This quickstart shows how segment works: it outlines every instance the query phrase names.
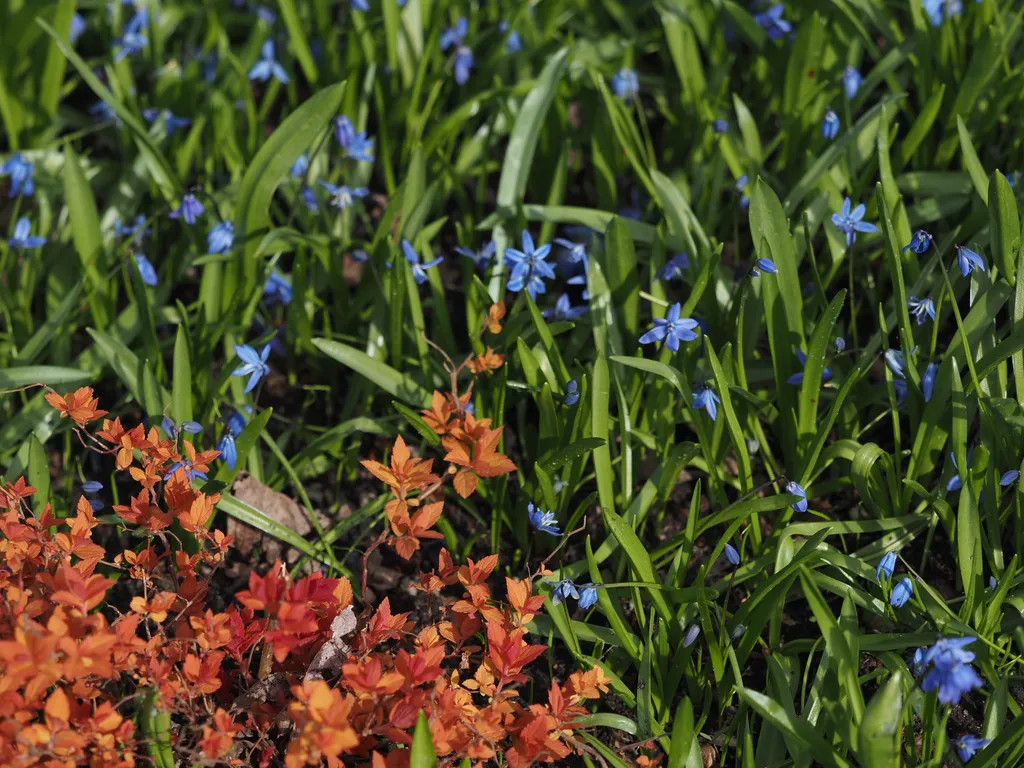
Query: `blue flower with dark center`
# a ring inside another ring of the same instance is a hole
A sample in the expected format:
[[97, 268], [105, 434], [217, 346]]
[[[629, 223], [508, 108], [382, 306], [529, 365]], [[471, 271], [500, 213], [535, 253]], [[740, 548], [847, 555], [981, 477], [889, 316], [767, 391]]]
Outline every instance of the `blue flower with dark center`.
[[929, 317], [933, 322], [936, 317], [936, 312], [933, 300], [929, 296], [923, 299], [919, 299], [915, 296], [911, 296], [907, 303], [910, 313], [915, 317], [917, 325], [922, 325]]
[[929, 248], [933, 240], [932, 235], [924, 230], [916, 230], [912, 236], [910, 243], [903, 247], [901, 253], [910, 250], [919, 255], [925, 253]]
[[413, 276], [417, 284], [424, 284], [430, 279], [424, 270], [433, 268], [437, 266], [443, 261], [443, 257], [439, 256], [423, 264], [420, 263], [419, 257], [411, 243], [407, 240], [403, 239], [401, 245], [404, 256], [411, 268]]
[[[804, 372], [801, 371], [792, 375], [787, 379], [787, 383], [794, 385], [802, 385], [804, 378]], [[823, 384], [832, 379], [832, 371], [827, 367], [823, 369], [821, 380]], [[802, 367], [806, 366], [807, 355], [802, 351], [798, 349], [796, 353]]]
[[340, 209], [348, 208], [353, 203], [355, 198], [366, 198], [369, 194], [369, 190], [365, 187], [361, 187], [351, 188], [345, 185], [337, 186], [322, 180], [318, 182], [331, 194], [330, 204]]
[[271, 272], [268, 276], [263, 289], [263, 299], [269, 308], [278, 304], [286, 306], [290, 305], [292, 298], [292, 286], [285, 277], [276, 272]]
[[566, 406], [573, 406], [579, 401], [580, 395], [578, 388], [579, 386], [577, 381], [574, 379], [568, 382], [566, 386], [566, 391], [562, 399], [562, 404]]
[[512, 269], [506, 288], [514, 293], [525, 289], [534, 300], [537, 295], [546, 292], [544, 280], [555, 278], [554, 268], [546, 260], [551, 250], [551, 244], [546, 244], [536, 247], [529, 231], [523, 230], [521, 238], [522, 242], [522, 249], [506, 248], [504, 252], [505, 265]]
[[454, 49], [455, 53], [454, 64], [454, 73], [456, 82], [460, 85], [464, 85], [469, 80], [469, 74], [474, 62], [474, 55], [472, 50], [464, 44], [464, 40], [468, 33], [468, 20], [462, 16], [457, 22], [455, 26], [447, 29], [441, 34], [440, 45], [442, 52], [446, 52], [450, 49]]
[[687, 253], [683, 252], [678, 254], [666, 263], [658, 273], [658, 279], [662, 281], [668, 281], [676, 279], [681, 279], [690, 266], [689, 258]]
[[203, 205], [193, 193], [186, 193], [182, 198], [180, 206], [169, 214], [169, 217], [175, 219], [182, 218], [188, 225], [194, 225], [200, 215], [204, 213], [205, 209]]
[[265, 375], [269, 374], [270, 368], [267, 362], [271, 349], [269, 343], [258, 354], [252, 346], [247, 345], [235, 345], [235, 351], [243, 364], [233, 372], [232, 376], [249, 376], [244, 393], [251, 392]]
[[208, 234], [208, 251], [212, 254], [229, 252], [233, 246], [234, 238], [234, 226], [232, 222], [228, 221], [224, 221], [215, 225]]
[[831, 140], [835, 138], [838, 133], [840, 126], [840, 121], [838, 116], [833, 110], [828, 109], [824, 116], [821, 128], [821, 132], [824, 138]]
[[754, 20], [764, 29], [770, 39], [776, 41], [781, 39], [792, 31], [792, 25], [786, 20], [782, 18], [785, 11], [784, 5], [780, 3], [773, 6], [766, 11], [754, 16]]
[[555, 536], [561, 536], [563, 535], [558, 525], [557, 519], [553, 512], [541, 510], [532, 503], [528, 503], [528, 515], [530, 524], [539, 531]]
[[694, 331], [700, 324], [694, 319], [681, 317], [681, 304], [677, 302], [670, 306], [665, 318], [655, 318], [653, 327], [640, 337], [637, 343], [644, 345], [659, 342], [665, 342], [666, 346], [673, 352], [678, 351], [681, 341], [689, 342], [698, 339], [698, 334]]
[[477, 252], [468, 248], [458, 247], [455, 249], [457, 253], [471, 260], [481, 272], [485, 271], [493, 258], [496, 251], [496, 243], [492, 240]]
[[167, 138], [172, 137], [177, 130], [187, 128], [192, 122], [190, 119], [176, 116], [168, 109], [164, 109], [160, 110], [152, 108], [143, 111], [143, 117], [150, 122], [154, 122], [162, 119], [166, 127]]
[[335, 118], [335, 135], [344, 152], [345, 156], [357, 161], [370, 163], [374, 162], [375, 139], [368, 138], [366, 132], [356, 132], [354, 125], [348, 116], [343, 115]]
[[22, 217], [17, 222], [12, 236], [8, 242], [11, 247], [17, 249], [30, 249], [39, 248], [47, 242], [46, 237], [31, 235], [31, 224], [28, 218]]
[[972, 250], [963, 246], [955, 246], [957, 260], [961, 273], [962, 277], [966, 277], [973, 271], [977, 271], [986, 272], [985, 264], [981, 256]]
[[889, 551], [884, 554], [876, 569], [876, 577], [879, 582], [890, 579], [894, 572], [897, 561], [897, 555], [895, 551]]
[[268, 40], [263, 43], [261, 50], [261, 59], [249, 70], [248, 79], [265, 83], [272, 77], [284, 84], [290, 83], [290, 77], [276, 58], [275, 44], [273, 40]]
[[144, 254], [136, 253], [134, 257], [135, 262], [140, 274], [143, 283], [150, 287], [154, 287], [158, 285], [158, 275], [153, 265]]
[[976, 641], [975, 637], [968, 636], [959, 638], [941, 638], [923, 654], [921, 667], [926, 673], [921, 683], [922, 690], [928, 692], [938, 689], [938, 700], [945, 704], [957, 704], [962, 695], [972, 690], [983, 686], [984, 682], [970, 664], [976, 656], [972, 651], [963, 650], [966, 646]]
[[935, 381], [938, 370], [938, 364], [931, 362], [926, 367], [925, 372], [922, 378], [922, 392], [926, 403], [930, 401], [933, 394]]
[[567, 320], [571, 321], [576, 319], [583, 315], [588, 311], [588, 307], [584, 306], [572, 307], [570, 301], [570, 297], [565, 292], [559, 296], [553, 309], [547, 309], [543, 310], [542, 315], [545, 319], [562, 320]]
[[893, 607], [898, 608], [906, 604], [910, 599], [914, 590], [913, 583], [909, 577], [903, 577], [893, 589], [890, 598], [890, 603]]
[[635, 70], [628, 68], [622, 68], [612, 77], [612, 88], [618, 98], [627, 103], [632, 102], [639, 93], [639, 85], [638, 76]]
[[597, 585], [590, 583], [577, 585], [570, 579], [563, 579], [555, 583], [555, 588], [552, 594], [552, 603], [556, 606], [571, 597], [577, 600], [579, 608], [586, 609], [596, 603], [598, 598]]
[[734, 566], [738, 565], [740, 562], [740, 555], [734, 546], [728, 543], [724, 544], [724, 552], [728, 562]]
[[8, 195], [11, 199], [21, 194], [30, 198], [34, 192], [34, 165], [19, 152], [15, 152], [0, 168], [0, 175], [11, 176]]
[[798, 512], [806, 512], [808, 508], [808, 502], [805, 489], [798, 483], [794, 481], [788, 481], [784, 487], [786, 493], [800, 497], [798, 500], [791, 505], [792, 509]]
[[847, 99], [852, 100], [856, 95], [863, 83], [863, 78], [859, 71], [853, 66], [847, 66], [843, 71], [842, 80], [845, 93]]
[[704, 409], [713, 421], [717, 418], [717, 404], [721, 401], [718, 396], [709, 386], [704, 386], [699, 391], [692, 393], [693, 403], [693, 409]]
[[969, 762], [973, 757], [975, 753], [983, 749], [991, 743], [989, 739], [984, 738], [968, 734], [962, 736], [953, 743], [959, 758], [965, 763]]
[[831, 219], [833, 224], [845, 234], [847, 247], [851, 246], [856, 240], [857, 233], [873, 233], [878, 232], [877, 226], [862, 220], [866, 212], [865, 204], [860, 204], [853, 209], [851, 199], [846, 197], [840, 211], [832, 215]]

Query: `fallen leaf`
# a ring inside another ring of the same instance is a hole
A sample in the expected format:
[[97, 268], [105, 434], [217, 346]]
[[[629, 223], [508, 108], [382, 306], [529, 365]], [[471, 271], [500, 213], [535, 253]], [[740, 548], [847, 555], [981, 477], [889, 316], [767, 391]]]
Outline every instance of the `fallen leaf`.
[[317, 652], [306, 673], [305, 681], [322, 679], [326, 676], [333, 676], [339, 672], [351, 649], [345, 638], [354, 633], [358, 623], [353, 607], [349, 605], [334, 618], [330, 627], [331, 636]]

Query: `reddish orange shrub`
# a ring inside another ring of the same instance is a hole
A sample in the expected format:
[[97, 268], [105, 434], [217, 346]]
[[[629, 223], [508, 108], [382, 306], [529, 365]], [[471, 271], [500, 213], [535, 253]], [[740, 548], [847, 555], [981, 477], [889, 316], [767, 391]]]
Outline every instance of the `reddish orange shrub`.
[[[441, 765], [452, 765], [467, 757], [481, 765], [502, 751], [512, 768], [557, 760], [582, 747], [573, 735], [587, 701], [599, 697], [609, 683], [599, 668], [573, 673], [566, 684], [553, 683], [545, 703], [526, 704], [519, 697], [525, 668], [547, 649], [529, 641], [526, 626], [544, 605], [530, 582], [505, 577], [505, 601], [496, 598], [489, 583], [498, 562], [496, 554], [458, 567], [442, 548], [436, 570], [419, 577], [427, 605], [417, 626], [408, 613], [393, 613], [389, 598], [355, 616], [352, 583], [316, 573], [295, 580], [279, 561], [261, 575], [254, 571], [229, 608], [215, 613], [207, 604], [212, 580], [232, 539], [208, 528], [219, 495], [200, 492], [190, 478], [217, 457], [138, 426], [125, 431], [118, 419], [107, 420], [94, 437], [84, 431], [89, 422], [105, 415], [88, 387], [49, 402], [75, 421], [84, 445], [107, 452], [142, 488], [127, 504], [113, 508], [140, 543], [110, 558], [92, 538], [100, 523], [87, 501], [79, 500], [73, 517], [55, 519], [49, 505], [36, 517], [25, 502], [36, 492], [23, 479], [0, 485], [0, 766], [131, 766], [148, 761], [156, 739], [135, 721], [155, 722], [145, 702], [170, 715], [170, 727], [157, 737], [171, 741], [174, 758], [204, 765], [372, 765], [376, 768], [406, 766], [417, 716], [425, 712]], [[388, 542], [406, 560], [428, 539], [441, 537], [433, 528], [443, 511], [442, 501], [427, 502], [449, 476], [460, 495], [469, 496], [481, 479], [516, 469], [496, 448], [501, 432], [463, 410], [468, 399], [437, 394], [425, 418], [444, 439], [449, 472], [433, 475], [431, 459], [414, 458], [399, 436], [388, 464], [363, 462], [394, 494], [386, 507], [389, 526], [375, 545]]]

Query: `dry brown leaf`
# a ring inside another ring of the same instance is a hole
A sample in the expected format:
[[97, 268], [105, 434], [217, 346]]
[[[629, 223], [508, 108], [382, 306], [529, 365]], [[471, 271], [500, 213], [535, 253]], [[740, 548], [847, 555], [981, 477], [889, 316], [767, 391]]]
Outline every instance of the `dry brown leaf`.
[[335, 675], [339, 672], [351, 649], [345, 638], [354, 633], [358, 623], [353, 607], [349, 605], [335, 617], [331, 625], [331, 637], [318, 651], [306, 672], [305, 680], [316, 680]]
[[[312, 530], [306, 510], [288, 496], [268, 487], [247, 472], [241, 472], [230, 489], [233, 496], [260, 511], [276, 522], [304, 537]], [[277, 539], [229, 516], [227, 524], [227, 533], [235, 537], [235, 547], [244, 556], [249, 554], [258, 543], [266, 559], [271, 562], [280, 558], [286, 546]], [[288, 546], [285, 561], [292, 562], [297, 558], [298, 552]]]

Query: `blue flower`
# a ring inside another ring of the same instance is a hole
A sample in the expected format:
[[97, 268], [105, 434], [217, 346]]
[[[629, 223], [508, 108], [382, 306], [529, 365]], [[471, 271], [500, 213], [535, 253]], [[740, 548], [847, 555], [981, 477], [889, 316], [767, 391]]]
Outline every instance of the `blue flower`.
[[319, 182], [328, 192], [331, 195], [330, 204], [340, 209], [343, 209], [349, 206], [354, 202], [354, 198], [364, 198], [368, 196], [369, 190], [365, 187], [350, 188], [345, 185], [337, 186], [321, 180]]
[[805, 489], [799, 484], [794, 481], [788, 481], [784, 487], [785, 493], [801, 497], [791, 505], [792, 509], [798, 512], [806, 512], [808, 508], [808, 502]]
[[821, 132], [824, 138], [831, 140], [835, 138], [838, 133], [840, 126], [840, 121], [838, 116], [833, 110], [828, 109], [824, 116], [821, 128]]
[[335, 118], [335, 135], [344, 152], [345, 156], [358, 161], [371, 163], [374, 161], [375, 139], [368, 138], [366, 132], [356, 132], [354, 125], [348, 116], [343, 115]]
[[911, 296], [907, 303], [910, 312], [915, 318], [918, 325], [922, 325], [929, 317], [933, 322], [936, 317], [936, 312], [933, 300], [929, 297], [921, 299]]
[[122, 224], [119, 218], [115, 218], [114, 225], [115, 234], [119, 236], [135, 236], [136, 243], [141, 243], [142, 238], [149, 233], [149, 230], [144, 230], [145, 218], [142, 214], [138, 214], [133, 224], [128, 225]]
[[186, 458], [182, 458], [182, 460], [174, 463], [169, 469], [163, 478], [164, 482], [168, 481], [178, 469], [183, 469], [190, 482], [194, 482], [197, 479], [208, 480], [207, 474], [196, 470], [192, 461]]
[[880, 584], [883, 580], [887, 580], [892, 577], [897, 561], [897, 555], [895, 551], [889, 551], [884, 554], [876, 569], [876, 577]]
[[692, 393], [693, 401], [693, 409], [704, 409], [714, 422], [717, 417], [717, 404], [720, 400], [716, 393], [708, 386], [704, 386], [697, 392]]
[[87, 494], [95, 494], [102, 490], [104, 487], [100, 481], [90, 480], [83, 483], [82, 488], [83, 492]]
[[149, 13], [146, 8], [136, 13], [126, 26], [122, 37], [115, 41], [115, 49], [114, 61], [118, 62], [130, 55], [135, 55], [141, 52], [148, 42], [147, 37], [141, 33], [149, 25]]
[[309, 160], [307, 154], [303, 152], [295, 161], [291, 167], [290, 174], [293, 177], [303, 179], [308, 171], [309, 165]]
[[566, 386], [566, 391], [562, 399], [562, 404], [568, 406], [573, 406], [579, 401], [580, 395], [578, 388], [578, 382], [574, 379], [568, 382]]
[[736, 191], [742, 193], [739, 205], [740, 209], [743, 210], [748, 209], [750, 201], [749, 197], [745, 192], [746, 187], [748, 186], [749, 180], [748, 175], [744, 174], [736, 179], [735, 188]]
[[123, 122], [112, 107], [107, 103], [101, 100], [92, 105], [89, 109], [89, 113], [99, 120], [115, 123], [118, 128], [122, 127]]
[[844, 338], [840, 336], [835, 339], [834, 344], [837, 353], [842, 353], [845, 349], [846, 343]]
[[19, 195], [32, 196], [34, 192], [34, 166], [32, 162], [27, 160], [20, 152], [15, 152], [0, 168], [0, 175], [11, 176], [8, 197], [13, 198]]
[[957, 704], [964, 693], [983, 686], [984, 682], [970, 664], [976, 655], [972, 652], [964, 650], [965, 646], [975, 642], [976, 638], [969, 636], [958, 638], [941, 638], [929, 649], [924, 652], [921, 666], [927, 672], [921, 684], [922, 690], [928, 692], [938, 689], [938, 700], [945, 704]]
[[[959, 468], [957, 464], [955, 453], [951, 452], [950, 456], [953, 466], [957, 470], [957, 474], [954, 474], [946, 484], [946, 488], [947, 492], [954, 492], [960, 490], [962, 487], [962, 481], [959, 472]], [[969, 456], [968, 458], [968, 464], [969, 462]]]
[[161, 427], [167, 436], [171, 439], [176, 440], [181, 432], [192, 434], [199, 434], [202, 430], [202, 425], [194, 421], [184, 421], [180, 426], [176, 425], [174, 421], [165, 415], [161, 422]]
[[681, 318], [681, 304], [677, 302], [670, 306], [665, 319], [655, 317], [653, 327], [639, 338], [638, 343], [644, 345], [663, 341], [672, 352], [678, 351], [681, 341], [689, 342], [698, 338], [698, 334], [693, 331], [699, 324], [696, 320], [689, 318]]
[[926, 367], [925, 373], [922, 378], [922, 392], [926, 403], [929, 402], [933, 394], [935, 381], [938, 370], [938, 365], [932, 361]]
[[1002, 487], [1007, 487], [1017, 482], [1020, 476], [1020, 472], [1017, 470], [1009, 470], [1002, 474], [999, 480], [999, 485]]
[[401, 245], [404, 256], [411, 268], [413, 276], [416, 282], [421, 285], [427, 282], [429, 278], [425, 272], [426, 269], [430, 269], [435, 267], [443, 261], [443, 257], [439, 256], [426, 263], [421, 264], [418, 255], [411, 243], [407, 240], [403, 239]]
[[541, 510], [532, 503], [528, 503], [528, 515], [530, 524], [539, 531], [550, 534], [554, 536], [561, 536], [562, 533], [558, 526], [557, 520], [553, 512]]
[[773, 6], [765, 12], [755, 15], [754, 19], [765, 31], [770, 39], [777, 41], [781, 39], [792, 31], [792, 27], [790, 23], [781, 17], [785, 11], [784, 5], [780, 3]]
[[914, 590], [913, 583], [909, 577], [903, 577], [892, 590], [890, 600], [890, 604], [894, 607], [899, 608], [906, 604], [912, 595]]
[[350, 256], [353, 262], [358, 263], [366, 263], [369, 259], [369, 255], [366, 251], [362, 250], [354, 250]]
[[834, 225], [846, 235], [846, 243], [849, 248], [855, 241], [857, 232], [870, 233], [879, 232], [876, 225], [862, 221], [866, 211], [864, 204], [860, 204], [851, 210], [851, 199], [846, 197], [840, 211], [832, 215], [831, 219]]
[[301, 195], [302, 199], [309, 211], [317, 212], [319, 208], [315, 194], [311, 188], [307, 186], [302, 187]]
[[255, 15], [269, 26], [272, 26], [276, 23], [277, 17], [276, 13], [270, 8], [266, 6], [260, 5], [255, 8], [254, 11]]
[[217, 70], [219, 62], [219, 55], [217, 49], [212, 49], [202, 60], [201, 66], [202, 78], [208, 84], [213, 84], [216, 78]]
[[182, 218], [187, 224], [192, 225], [197, 221], [198, 217], [204, 213], [205, 209], [203, 205], [193, 193], [186, 193], [182, 198], [180, 206], [169, 214], [169, 217], [175, 219]]
[[454, 69], [455, 79], [459, 85], [464, 85], [469, 79], [470, 70], [474, 63], [474, 55], [472, 50], [464, 44], [464, 39], [468, 33], [468, 20], [462, 16], [454, 27], [445, 30], [442, 34], [440, 41], [441, 52], [447, 52], [451, 47], [455, 49]]
[[221, 453], [221, 457], [232, 471], [236, 468], [238, 458], [237, 449], [235, 438], [229, 431], [225, 431], [217, 445], [217, 450]]
[[729, 126], [728, 122], [723, 119], [716, 119], [712, 125], [713, 132], [717, 134], [724, 134], [728, 132]]
[[[225, 420], [225, 425], [228, 431], [232, 436], [237, 437], [242, 433], [246, 426], [247, 422], [246, 416], [241, 412], [232, 408], [229, 414]], [[246, 407], [251, 413], [251, 407]]]
[[172, 137], [177, 130], [188, 127], [193, 122], [189, 119], [176, 116], [168, 109], [159, 110], [152, 108], [143, 111], [143, 116], [147, 121], [152, 122], [163, 119], [166, 127], [167, 137]]
[[675, 279], [681, 279], [690, 265], [688, 254], [683, 252], [673, 257], [670, 261], [666, 263], [658, 273], [658, 279], [662, 281], [667, 281]]
[[902, 379], [905, 378], [905, 359], [901, 350], [887, 349], [883, 356], [884, 361], [894, 376]]
[[263, 43], [260, 60], [249, 70], [248, 79], [266, 83], [272, 76], [284, 85], [290, 82], [290, 77], [276, 58], [275, 51], [275, 44], [273, 40], [268, 40]]
[[552, 603], [557, 606], [570, 597], [577, 599], [579, 608], [586, 609], [598, 601], [597, 585], [590, 583], [577, 585], [570, 579], [563, 579], [555, 583], [555, 588], [552, 594]]
[[562, 238], [555, 238], [554, 243], [560, 245], [568, 251], [569, 260], [573, 263], [586, 263], [588, 259], [585, 243], [578, 243]]
[[628, 103], [633, 101], [639, 92], [639, 85], [638, 76], [635, 70], [628, 68], [622, 68], [612, 77], [612, 88], [618, 98]]
[[69, 39], [73, 46], [85, 31], [87, 26], [87, 23], [84, 17], [80, 14], [76, 12], [72, 16], [69, 33]]
[[48, 241], [45, 237], [31, 235], [31, 224], [28, 218], [22, 217], [16, 223], [13, 235], [8, 242], [12, 248], [21, 249], [32, 249], [40, 247]]
[[931, 234], [924, 230], [916, 230], [912, 236], [910, 243], [903, 247], [901, 252], [906, 252], [908, 249], [919, 255], [925, 253], [929, 248], [933, 239]]
[[266, 345], [259, 354], [252, 346], [247, 345], [235, 345], [235, 351], [243, 364], [233, 372], [232, 376], [249, 376], [244, 393], [251, 392], [265, 375], [269, 374], [270, 368], [267, 362], [270, 352], [270, 344]]
[[[787, 379], [787, 383], [793, 385], [802, 385], [804, 378], [804, 373], [801, 371], [792, 375]], [[828, 382], [832, 377], [832, 371], [827, 367], [822, 370], [822, 383]], [[796, 353], [802, 367], [806, 367], [807, 354], [798, 349]]]
[[970, 249], [963, 246], [955, 246], [957, 260], [962, 276], [966, 277], [974, 270], [985, 272], [986, 268], [983, 260], [980, 255]]
[[585, 314], [589, 308], [585, 306], [572, 307], [570, 303], [570, 297], [564, 292], [557, 300], [554, 309], [547, 309], [542, 312], [542, 316], [546, 319], [563, 320], [574, 320]]
[[842, 76], [842, 80], [847, 100], [852, 100], [856, 95], [863, 83], [863, 78], [859, 71], [852, 66], [847, 66], [844, 70]]
[[228, 221], [223, 221], [214, 226], [208, 233], [208, 250], [210, 254], [221, 253], [225, 253], [231, 250], [234, 240], [234, 226], [232, 222]]
[[688, 628], [683, 640], [683, 646], [684, 648], [688, 647], [694, 643], [701, 633], [701, 629], [699, 624], [695, 623]]
[[989, 739], [984, 738], [968, 734], [962, 736], [953, 743], [961, 762], [969, 762], [975, 753], [983, 749], [991, 743]]
[[750, 272], [751, 277], [757, 277], [760, 273], [774, 274], [778, 274], [778, 270], [777, 266], [772, 260], [765, 258], [757, 258], [754, 263], [754, 269]]
[[534, 300], [537, 295], [547, 291], [543, 280], [555, 278], [554, 268], [546, 260], [551, 250], [551, 244], [546, 244], [536, 247], [530, 233], [524, 229], [521, 237], [522, 243], [522, 250], [506, 248], [504, 252], [505, 265], [512, 269], [506, 286], [509, 291], [517, 292], [525, 289]]
[[728, 562], [734, 566], [738, 565], [740, 562], [740, 555], [734, 546], [728, 543], [724, 544], [724, 552]]
[[353, 10], [368, 12], [370, 9], [368, 0], [350, 0], [350, 5]]
[[499, 24], [499, 32], [503, 34], [508, 33], [506, 44], [506, 49], [508, 53], [515, 53], [523, 49], [523, 44], [520, 35], [515, 31], [509, 32], [509, 23], [502, 20]]
[[292, 300], [292, 287], [286, 278], [276, 272], [271, 272], [268, 276], [263, 289], [263, 299], [269, 308], [278, 304], [288, 306]]
[[140, 274], [143, 283], [150, 287], [154, 287], [158, 285], [158, 278], [157, 273], [153, 265], [144, 254], [136, 253], [134, 256], [135, 262]]
[[474, 251], [468, 248], [458, 247], [455, 249], [457, 253], [473, 261], [480, 271], [485, 271], [487, 268], [496, 251], [496, 245], [493, 240], [487, 243], [479, 252]]

